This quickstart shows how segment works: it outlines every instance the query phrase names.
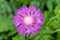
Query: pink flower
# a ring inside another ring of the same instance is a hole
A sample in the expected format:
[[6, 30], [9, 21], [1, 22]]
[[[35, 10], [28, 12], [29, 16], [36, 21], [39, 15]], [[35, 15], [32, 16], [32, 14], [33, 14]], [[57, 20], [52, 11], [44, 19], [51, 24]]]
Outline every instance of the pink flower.
[[41, 10], [38, 9], [34, 6], [30, 6], [28, 7], [24, 6], [22, 7], [17, 10], [13, 20], [14, 24], [15, 25], [17, 29], [19, 34], [25, 35], [29, 36], [27, 35], [33, 35], [37, 33], [38, 33], [39, 29], [41, 29], [42, 26], [44, 22], [44, 18], [42, 13]]

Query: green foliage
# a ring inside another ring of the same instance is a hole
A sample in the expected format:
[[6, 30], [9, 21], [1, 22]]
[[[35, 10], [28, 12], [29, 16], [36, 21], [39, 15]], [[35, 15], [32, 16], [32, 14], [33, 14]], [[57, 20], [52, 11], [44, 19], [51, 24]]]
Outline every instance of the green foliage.
[[14, 40], [25, 40], [25, 37], [21, 35], [19, 35], [17, 34], [16, 36], [11, 39]]
[[55, 9], [54, 11], [56, 15], [56, 16], [60, 17], [60, 4], [58, 4]]
[[[28, 39], [31, 40], [60, 40], [60, 0], [46, 0], [48, 1], [44, 0], [0, 0], [0, 40], [25, 40], [25, 36], [18, 34], [18, 33], [13, 23], [13, 16], [18, 8], [22, 7], [24, 4], [26, 6], [35, 5], [36, 7], [41, 9], [45, 18], [44, 20], [44, 24], [41, 30], [39, 30], [39, 33], [35, 35], [29, 36]], [[56, 34], [55, 35], [55, 33], [56, 33]]]
[[55, 0], [56, 4], [60, 4], [60, 0]]
[[52, 12], [53, 8], [53, 5], [51, 0], [48, 0], [46, 3], [46, 5], [49, 11]]
[[[40, 6], [40, 5], [39, 1], [33, 1], [35, 0], [31, 1], [30, 5], [34, 5], [38, 7]], [[36, 3], [37, 3], [37, 4], [36, 5]]]

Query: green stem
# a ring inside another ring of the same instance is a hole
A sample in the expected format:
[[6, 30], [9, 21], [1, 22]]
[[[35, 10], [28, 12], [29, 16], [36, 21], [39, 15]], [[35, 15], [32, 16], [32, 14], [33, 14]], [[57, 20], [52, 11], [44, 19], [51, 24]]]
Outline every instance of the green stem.
[[25, 36], [25, 40], [28, 40], [28, 36]]

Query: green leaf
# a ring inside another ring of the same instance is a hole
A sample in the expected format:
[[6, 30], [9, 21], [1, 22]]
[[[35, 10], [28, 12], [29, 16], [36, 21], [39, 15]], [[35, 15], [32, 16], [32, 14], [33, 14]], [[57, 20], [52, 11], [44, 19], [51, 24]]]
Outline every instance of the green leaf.
[[57, 36], [57, 40], [60, 40], [60, 32], [58, 32]]
[[37, 1], [32, 1], [31, 0], [30, 5], [35, 5], [33, 6], [39, 7], [40, 5], [41, 4]]
[[39, 40], [40, 39], [40, 35], [36, 35], [38, 36], [35, 36], [34, 40]]
[[7, 3], [9, 2], [7, 2], [4, 0], [5, 1], [1, 0], [0, 1], [0, 13], [4, 14], [9, 13], [13, 12], [12, 11], [10, 5]]
[[44, 18], [45, 22], [48, 21], [49, 17], [50, 19], [50, 12], [48, 11], [44, 11], [44, 16], [45, 20]]
[[55, 15], [59, 17], [60, 19], [60, 4], [56, 6], [54, 11]]
[[0, 40], [3, 40], [4, 36], [5, 35], [0, 34]]
[[9, 4], [13, 12], [14, 14], [17, 9], [18, 5], [17, 0], [10, 0]]
[[16, 36], [11, 39], [13, 40], [25, 40], [24, 36], [20, 35], [17, 34]]
[[55, 0], [56, 5], [57, 4], [60, 4], [60, 0]]
[[49, 11], [52, 12], [53, 10], [53, 5], [51, 0], [48, 0], [46, 3], [46, 5]]
[[0, 32], [7, 31], [9, 30], [8, 25], [7, 26], [8, 22], [6, 16], [4, 19], [1, 15], [0, 17]]
[[53, 33], [58, 32], [60, 32], [60, 29], [56, 29]]

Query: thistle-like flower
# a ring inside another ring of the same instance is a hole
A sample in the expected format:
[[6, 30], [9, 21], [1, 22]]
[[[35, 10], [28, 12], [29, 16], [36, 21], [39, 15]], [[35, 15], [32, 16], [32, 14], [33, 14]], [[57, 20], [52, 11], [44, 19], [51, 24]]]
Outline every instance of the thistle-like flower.
[[14, 24], [15, 25], [17, 29], [19, 34], [26, 35], [26, 36], [30, 35], [34, 35], [34, 34], [38, 33], [39, 29], [41, 29], [42, 26], [44, 22], [44, 17], [41, 11], [41, 10], [38, 9], [34, 6], [30, 6], [28, 7], [24, 6], [22, 7], [17, 10], [13, 20]]

